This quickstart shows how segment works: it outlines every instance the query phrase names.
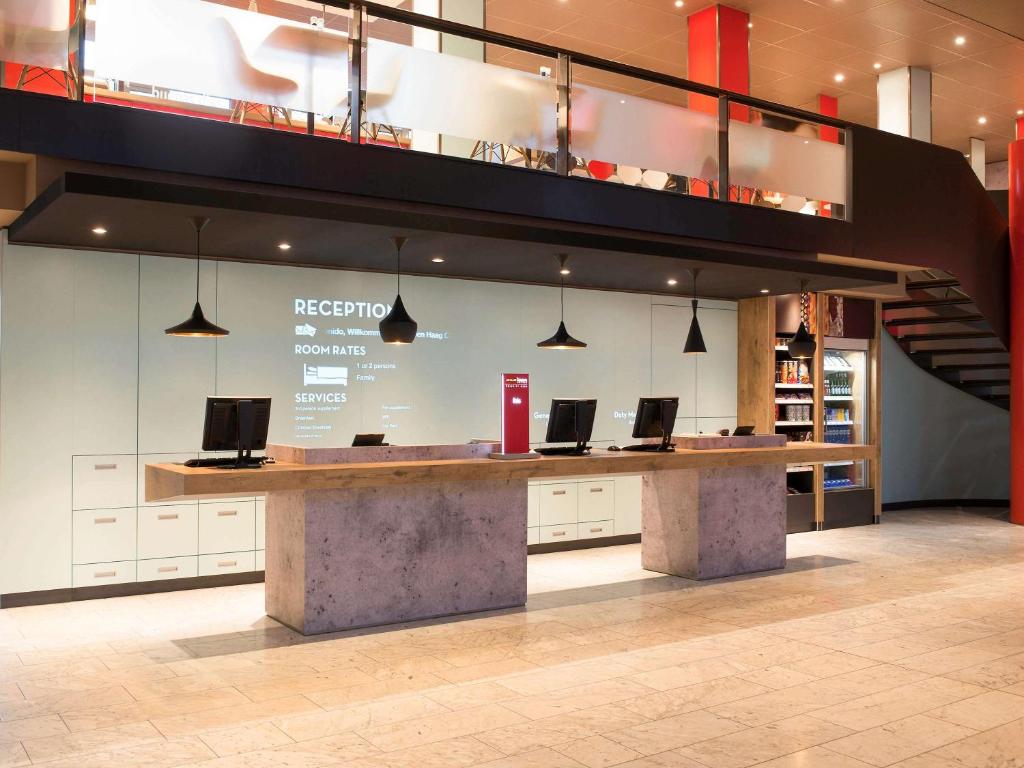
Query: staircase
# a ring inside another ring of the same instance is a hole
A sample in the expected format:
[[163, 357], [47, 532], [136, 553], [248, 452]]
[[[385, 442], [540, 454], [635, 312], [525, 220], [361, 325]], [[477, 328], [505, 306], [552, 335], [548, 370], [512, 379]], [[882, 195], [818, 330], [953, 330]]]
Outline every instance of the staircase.
[[937, 270], [923, 270], [908, 274], [906, 286], [907, 298], [883, 303], [883, 320], [885, 328], [917, 365], [949, 384], [1004, 409], [1009, 409], [1009, 352], [954, 276]]

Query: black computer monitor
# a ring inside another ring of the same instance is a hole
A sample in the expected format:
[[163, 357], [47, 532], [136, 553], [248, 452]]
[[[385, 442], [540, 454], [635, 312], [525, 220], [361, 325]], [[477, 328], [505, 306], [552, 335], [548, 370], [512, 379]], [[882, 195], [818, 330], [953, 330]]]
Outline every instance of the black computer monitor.
[[208, 396], [206, 404], [202, 449], [206, 451], [238, 451], [234, 466], [239, 468], [261, 466], [264, 459], [252, 457], [252, 451], [266, 449], [271, 405], [271, 397], [226, 397]]
[[357, 433], [354, 437], [352, 443], [352, 447], [377, 447], [387, 445], [384, 441], [385, 433]]
[[638, 402], [637, 411], [632, 434], [634, 439], [651, 438], [662, 438], [659, 450], [669, 450], [679, 404], [679, 397], [641, 397]]
[[591, 438], [597, 405], [597, 399], [556, 398], [552, 400], [545, 441], [549, 443], [575, 443], [573, 447], [546, 448], [538, 449], [539, 454], [560, 454], [585, 455], [589, 453], [590, 449], [587, 443]]

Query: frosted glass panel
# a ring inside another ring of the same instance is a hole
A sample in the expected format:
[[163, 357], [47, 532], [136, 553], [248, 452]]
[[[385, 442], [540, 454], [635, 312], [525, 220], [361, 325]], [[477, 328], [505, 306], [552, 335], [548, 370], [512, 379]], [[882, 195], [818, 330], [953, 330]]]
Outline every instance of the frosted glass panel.
[[846, 205], [846, 149], [844, 145], [818, 139], [814, 127], [799, 123], [793, 132], [730, 119], [729, 144], [730, 180], [732, 185], [758, 190], [768, 202], [773, 202], [785, 209], [812, 213], [817, 211], [813, 204], [820, 201]]
[[536, 74], [374, 38], [368, 42], [366, 86], [367, 122], [551, 152], [556, 149], [556, 94], [553, 80]]
[[146, 83], [163, 89], [235, 99], [325, 115], [347, 110], [348, 72], [348, 35], [335, 30], [197, 0], [98, 0], [96, 10], [96, 33], [90, 65], [98, 78]]
[[7, 61], [53, 69], [66, 69], [68, 60], [69, 3], [65, 0], [1, 0], [0, 5], [0, 61]]

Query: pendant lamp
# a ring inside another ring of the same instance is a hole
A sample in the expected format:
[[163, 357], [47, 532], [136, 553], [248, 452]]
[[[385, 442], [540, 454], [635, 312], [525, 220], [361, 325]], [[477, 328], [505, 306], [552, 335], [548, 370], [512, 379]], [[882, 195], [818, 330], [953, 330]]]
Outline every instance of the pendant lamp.
[[408, 238], [401, 236], [396, 236], [391, 238], [396, 250], [396, 258], [397, 294], [391, 310], [379, 323], [380, 337], [384, 343], [395, 345], [403, 345], [410, 344], [415, 340], [418, 326], [417, 322], [409, 315], [405, 307], [400, 294], [400, 283], [401, 271], [400, 260], [401, 250]]
[[195, 217], [190, 219], [195, 229], [196, 235], [196, 301], [191, 316], [183, 322], [170, 328], [165, 329], [165, 334], [172, 336], [187, 337], [217, 337], [229, 335], [229, 331], [210, 322], [205, 317], [199, 301], [200, 234], [202, 229], [209, 223], [209, 219], [205, 217]]
[[561, 318], [560, 324], [555, 334], [549, 338], [537, 343], [537, 348], [559, 350], [573, 350], [586, 348], [587, 344], [571, 336], [566, 329], [564, 321], [564, 276], [570, 272], [566, 266], [568, 256], [560, 253], [559, 257], [560, 267], [560, 284]]
[[692, 318], [689, 330], [683, 350], [684, 354], [703, 354], [708, 352], [702, 334], [697, 316], [698, 301], [696, 284], [698, 275], [700, 270], [695, 268], [691, 270], [693, 279]]
[[[788, 351], [791, 357], [798, 360], [804, 360], [813, 358], [816, 351], [816, 343], [813, 337], [809, 333], [803, 319], [801, 311], [801, 319], [799, 327], [796, 333], [788, 344]], [[798, 300], [802, 301], [802, 297], [806, 290], [807, 284], [807, 280], [802, 280]]]

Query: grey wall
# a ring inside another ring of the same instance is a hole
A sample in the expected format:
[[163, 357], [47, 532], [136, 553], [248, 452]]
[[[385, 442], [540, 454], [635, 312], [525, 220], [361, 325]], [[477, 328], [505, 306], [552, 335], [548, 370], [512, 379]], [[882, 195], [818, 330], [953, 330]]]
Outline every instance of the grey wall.
[[882, 335], [883, 400], [882, 417], [883, 503], [946, 499], [1007, 499], [1009, 495], [1009, 413], [947, 385], [915, 365], [887, 334]]

